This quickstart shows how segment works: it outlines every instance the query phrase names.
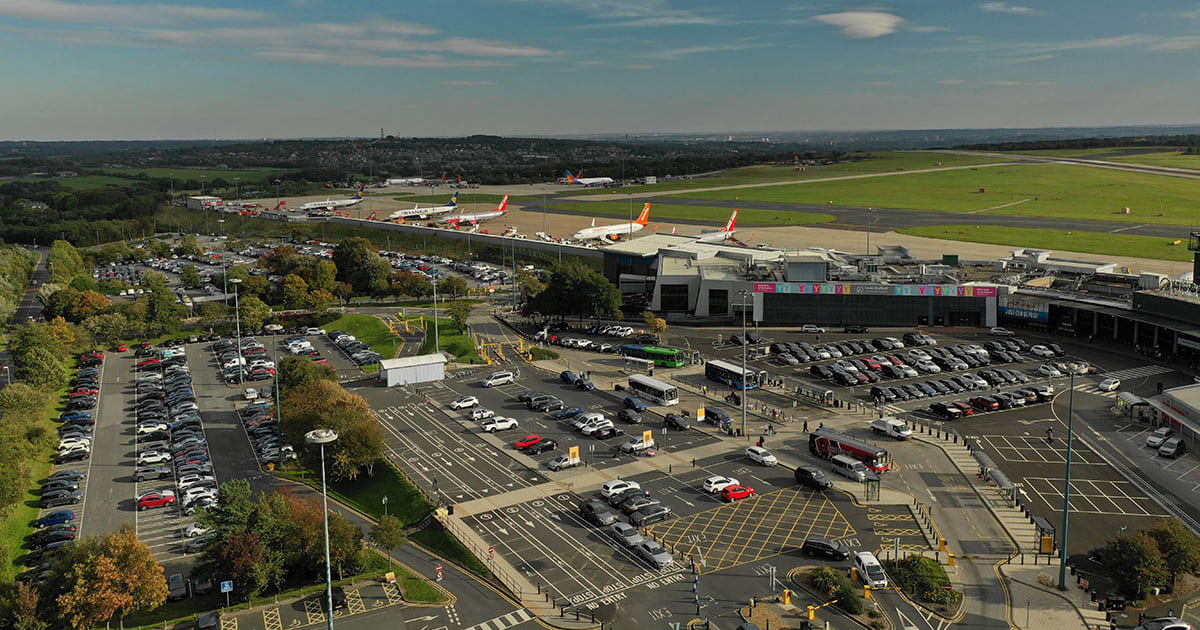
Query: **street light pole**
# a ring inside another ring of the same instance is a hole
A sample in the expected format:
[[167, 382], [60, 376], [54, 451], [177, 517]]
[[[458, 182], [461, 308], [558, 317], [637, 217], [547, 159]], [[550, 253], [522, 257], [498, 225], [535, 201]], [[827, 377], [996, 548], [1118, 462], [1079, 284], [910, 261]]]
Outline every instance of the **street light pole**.
[[335, 441], [339, 435], [332, 429], [317, 429], [307, 433], [305, 437], [306, 441], [311, 444], [320, 444], [321, 464], [324, 534], [327, 592], [327, 607], [326, 612], [329, 630], [333, 630], [332, 586], [328, 518], [328, 509], [325, 467], [324, 448], [325, 444]]
[[440, 338], [438, 328], [437, 299], [437, 281], [431, 278], [431, 283], [433, 287], [433, 305], [434, 317], [435, 339], [435, 353], [440, 352]]
[[1066, 468], [1063, 495], [1064, 493], [1063, 506], [1062, 532], [1060, 552], [1060, 571], [1058, 585], [1059, 591], [1065, 591], [1067, 587], [1065, 582], [1066, 576], [1068, 555], [1067, 550], [1069, 519], [1069, 501], [1071, 477], [1072, 450], [1073, 438], [1073, 409], [1075, 374], [1073, 370], [1070, 376], [1070, 388], [1068, 401], [1068, 423]]
[[244, 375], [245, 359], [241, 344], [240, 329], [240, 308], [238, 286], [241, 282], [240, 278], [235, 278], [230, 281], [234, 284], [235, 292], [235, 315], [236, 337], [236, 345], [238, 352], [239, 386], [244, 386]]
[[739, 292], [742, 298], [742, 375], [741, 400], [742, 422], [742, 435], [748, 440], [747, 421], [747, 402], [746, 377], [747, 360], [746, 327], [746, 299], [750, 294], [744, 289]]

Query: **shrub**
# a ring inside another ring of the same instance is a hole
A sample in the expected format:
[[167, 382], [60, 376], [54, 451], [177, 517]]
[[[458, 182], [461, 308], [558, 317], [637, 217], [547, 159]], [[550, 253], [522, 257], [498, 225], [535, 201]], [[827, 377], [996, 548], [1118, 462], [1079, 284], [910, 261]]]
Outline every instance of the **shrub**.
[[827, 598], [832, 597], [840, 587], [844, 580], [840, 573], [827, 566], [821, 566], [814, 569], [810, 575], [810, 583], [818, 593]]
[[834, 596], [838, 599], [837, 607], [850, 614], [862, 614], [864, 607], [863, 601], [856, 588], [852, 586], [843, 577], [842, 582]]
[[961, 594], [951, 590], [938, 589], [925, 594], [924, 597], [930, 603], [946, 606], [953, 606], [958, 600]]
[[543, 359], [553, 360], [559, 358], [559, 354], [551, 350], [535, 347], [530, 350], [531, 355], [533, 360], [545, 360]]

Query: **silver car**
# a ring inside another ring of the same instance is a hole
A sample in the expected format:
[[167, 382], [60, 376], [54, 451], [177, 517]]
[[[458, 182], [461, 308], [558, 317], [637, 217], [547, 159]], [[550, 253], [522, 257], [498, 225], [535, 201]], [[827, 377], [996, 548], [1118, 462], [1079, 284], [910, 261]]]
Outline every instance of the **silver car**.
[[636, 548], [639, 555], [645, 560], [660, 570], [674, 564], [674, 556], [664, 548], [661, 544], [653, 540], [640, 542]]
[[624, 522], [618, 522], [613, 524], [609, 527], [610, 535], [627, 548], [633, 548], [645, 541], [642, 535], [638, 532], [636, 528]]

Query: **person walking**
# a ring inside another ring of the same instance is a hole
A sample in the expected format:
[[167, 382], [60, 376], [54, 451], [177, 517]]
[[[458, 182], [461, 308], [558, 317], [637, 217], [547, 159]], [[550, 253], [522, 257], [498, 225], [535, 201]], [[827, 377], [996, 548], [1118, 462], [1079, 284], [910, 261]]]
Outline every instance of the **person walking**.
[[809, 432], [808, 422], [806, 419], [803, 423], [803, 430], [805, 433]]

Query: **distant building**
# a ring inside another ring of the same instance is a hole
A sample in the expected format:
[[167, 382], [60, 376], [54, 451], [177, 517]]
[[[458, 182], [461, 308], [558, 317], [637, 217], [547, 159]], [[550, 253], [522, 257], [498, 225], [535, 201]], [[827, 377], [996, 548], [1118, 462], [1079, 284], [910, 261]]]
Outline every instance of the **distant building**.
[[223, 198], [212, 196], [188, 196], [186, 202], [187, 209], [204, 210], [215, 208], [223, 205]]
[[446, 358], [440, 353], [381, 360], [379, 364], [379, 380], [383, 382], [386, 387], [440, 381], [444, 379]]
[[641, 178], [641, 183], [647, 185], [656, 185], [658, 181], [657, 176], [646, 176]]

